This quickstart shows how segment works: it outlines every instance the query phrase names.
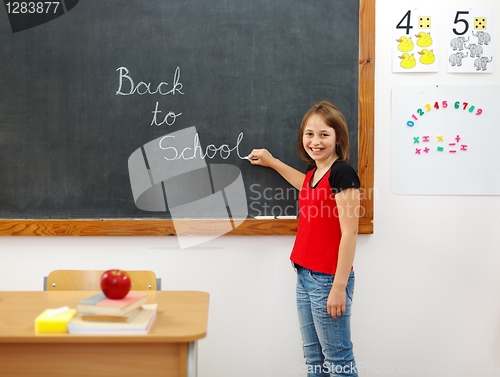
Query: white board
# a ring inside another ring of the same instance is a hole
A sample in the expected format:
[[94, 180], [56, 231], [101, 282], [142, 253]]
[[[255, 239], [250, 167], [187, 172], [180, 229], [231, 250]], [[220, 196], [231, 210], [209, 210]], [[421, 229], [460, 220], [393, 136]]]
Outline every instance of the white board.
[[391, 145], [391, 189], [395, 194], [404, 195], [500, 195], [500, 123], [500, 104], [498, 100], [499, 85], [398, 85], [393, 88], [392, 96]]

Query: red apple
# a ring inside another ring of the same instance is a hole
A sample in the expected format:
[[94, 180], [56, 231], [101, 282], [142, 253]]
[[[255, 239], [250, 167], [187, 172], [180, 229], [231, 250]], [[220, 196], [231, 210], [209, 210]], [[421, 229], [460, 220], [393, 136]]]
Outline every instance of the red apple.
[[124, 271], [116, 269], [108, 270], [103, 273], [101, 277], [101, 288], [106, 297], [110, 299], [121, 299], [125, 297], [129, 292], [131, 288], [131, 280], [128, 274]]

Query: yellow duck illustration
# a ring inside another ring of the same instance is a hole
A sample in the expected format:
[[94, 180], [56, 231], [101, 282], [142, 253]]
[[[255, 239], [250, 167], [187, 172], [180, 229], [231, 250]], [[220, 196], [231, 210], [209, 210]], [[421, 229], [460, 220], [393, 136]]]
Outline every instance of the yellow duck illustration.
[[399, 51], [404, 52], [408, 52], [414, 49], [414, 44], [410, 36], [409, 38], [403, 36], [395, 41], [399, 42], [398, 49]]
[[417, 53], [422, 56], [419, 58], [420, 63], [428, 65], [434, 63], [435, 61], [435, 57], [433, 51], [434, 50], [430, 50], [424, 49], [420, 52]]
[[400, 55], [399, 58], [403, 60], [401, 61], [400, 65], [401, 67], [406, 69], [410, 69], [416, 66], [416, 61], [413, 54], [404, 53], [401, 57]]
[[429, 31], [429, 34], [422, 31], [415, 35], [418, 39], [417, 41], [417, 45], [421, 47], [427, 47], [431, 46], [433, 42], [433, 41]]

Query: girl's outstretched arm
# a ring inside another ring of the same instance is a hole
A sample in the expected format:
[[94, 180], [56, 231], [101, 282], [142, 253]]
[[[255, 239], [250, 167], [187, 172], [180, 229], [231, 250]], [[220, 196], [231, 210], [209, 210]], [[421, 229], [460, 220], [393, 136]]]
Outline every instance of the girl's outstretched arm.
[[278, 159], [272, 156], [272, 155], [268, 150], [264, 149], [255, 149], [247, 156], [250, 163], [254, 165], [258, 165], [272, 168], [276, 171], [286, 180], [294, 187], [298, 190], [300, 190], [302, 186], [305, 174], [284, 163]]

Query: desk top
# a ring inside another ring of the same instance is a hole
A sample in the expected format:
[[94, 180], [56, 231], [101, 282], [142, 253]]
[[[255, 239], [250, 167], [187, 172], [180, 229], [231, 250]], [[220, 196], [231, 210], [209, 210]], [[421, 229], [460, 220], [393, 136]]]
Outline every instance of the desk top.
[[148, 335], [126, 335], [52, 334], [35, 334], [34, 319], [46, 309], [50, 309], [65, 306], [75, 308], [78, 301], [98, 293], [94, 291], [39, 291], [35, 292], [19, 291], [0, 291], [0, 343], [116, 343], [133, 342], [137, 343], [174, 342], [190, 342], [206, 337], [208, 314], [209, 293], [194, 291], [147, 291], [148, 303], [158, 303], [158, 312]]

